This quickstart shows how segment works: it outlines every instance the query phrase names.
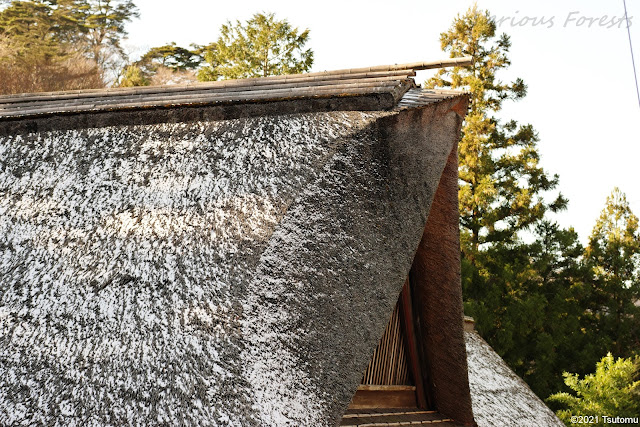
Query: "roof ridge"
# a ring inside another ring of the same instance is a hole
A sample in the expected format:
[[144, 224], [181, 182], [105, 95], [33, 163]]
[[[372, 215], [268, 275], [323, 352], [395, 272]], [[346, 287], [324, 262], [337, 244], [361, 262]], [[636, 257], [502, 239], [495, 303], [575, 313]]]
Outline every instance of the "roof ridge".
[[[234, 114], [245, 114], [238, 106], [256, 103], [271, 103], [273, 112], [280, 113], [289, 109], [282, 107], [282, 102], [287, 101], [310, 104], [303, 108], [312, 109], [311, 104], [325, 108], [337, 109], [389, 110], [395, 107], [415, 106], [415, 103], [434, 102], [451, 94], [447, 92], [414, 92], [416, 70], [466, 64], [471, 58], [453, 58], [448, 60], [390, 65], [261, 78], [229, 80], [177, 86], [138, 87], [24, 94], [0, 96], [0, 122], [20, 120], [27, 118], [35, 119], [54, 116], [85, 115], [103, 112], [123, 112], [127, 111], [173, 109], [181, 107], [220, 107], [237, 110]], [[300, 106], [290, 105], [291, 111], [299, 111]], [[315, 102], [322, 99], [330, 101]]]
[[462, 57], [428, 62], [418, 62], [336, 70], [297, 74], [292, 74], [253, 78], [221, 80], [223, 81], [189, 83], [185, 85], [167, 85], [120, 88], [91, 89], [64, 91], [27, 93], [6, 95], [0, 95], [0, 103], [22, 102], [54, 96], [64, 96], [81, 97], [93, 95], [108, 96], [116, 96], [130, 94], [157, 93], [179, 91], [202, 90], [208, 88], [223, 88], [237, 86], [258, 86], [282, 83], [284, 81], [294, 81], [298, 82], [323, 80], [340, 76], [345, 79], [354, 78], [372, 78], [386, 76], [415, 76], [415, 71], [452, 66], [468, 65], [471, 61], [471, 57]]

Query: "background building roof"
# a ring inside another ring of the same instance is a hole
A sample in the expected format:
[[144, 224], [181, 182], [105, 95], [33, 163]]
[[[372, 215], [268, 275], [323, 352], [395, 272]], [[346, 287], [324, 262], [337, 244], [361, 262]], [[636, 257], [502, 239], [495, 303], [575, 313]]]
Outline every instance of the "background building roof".
[[561, 427], [565, 425], [560, 420], [535, 394], [524, 381], [513, 372], [493, 349], [474, 331], [466, 331], [465, 336], [471, 393], [474, 416], [479, 427], [490, 427], [531, 426], [537, 425]]

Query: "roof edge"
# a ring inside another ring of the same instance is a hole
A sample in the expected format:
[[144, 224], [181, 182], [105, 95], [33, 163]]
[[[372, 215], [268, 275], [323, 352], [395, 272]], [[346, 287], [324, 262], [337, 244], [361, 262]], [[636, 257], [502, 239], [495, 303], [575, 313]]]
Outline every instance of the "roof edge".
[[406, 84], [404, 90], [397, 88], [393, 91], [362, 94], [349, 94], [306, 97], [293, 97], [263, 100], [226, 101], [213, 104], [207, 102], [176, 106], [172, 105], [145, 107], [136, 106], [125, 109], [119, 109], [95, 111], [42, 113], [36, 116], [20, 116], [0, 118], [0, 136], [24, 133], [129, 125], [142, 125], [164, 123], [191, 122], [207, 120], [225, 120], [249, 117], [303, 113], [335, 111], [387, 111], [393, 109], [398, 101], [411, 86]]

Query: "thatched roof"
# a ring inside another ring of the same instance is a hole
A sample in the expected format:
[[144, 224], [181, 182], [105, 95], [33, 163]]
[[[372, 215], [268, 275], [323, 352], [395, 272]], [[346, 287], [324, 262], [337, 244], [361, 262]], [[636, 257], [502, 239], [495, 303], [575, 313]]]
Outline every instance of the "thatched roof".
[[[0, 425], [335, 425], [341, 420], [388, 320], [416, 253], [436, 253], [429, 242], [443, 237], [457, 254], [456, 144], [468, 101], [464, 93], [417, 88], [411, 77], [423, 63], [262, 79], [223, 82], [192, 86], [34, 94], [0, 97]], [[450, 413], [374, 415], [371, 419], [449, 420], [455, 412], [472, 421], [462, 339], [447, 348], [433, 347], [462, 327], [452, 320], [461, 308], [458, 270], [445, 255], [431, 271], [428, 256], [423, 267], [434, 273], [453, 272], [439, 290], [427, 288], [418, 301], [425, 307], [459, 304], [424, 316], [425, 322], [445, 322], [427, 333], [438, 408]], [[502, 366], [468, 335], [473, 398], [479, 420], [499, 406], [503, 393], [478, 386], [477, 379]], [[446, 211], [430, 212], [432, 204], [444, 209], [435, 189], [447, 196]], [[518, 402], [533, 402], [532, 396], [517, 392]], [[352, 413], [343, 423], [367, 420]], [[440, 223], [451, 229], [439, 234]]]
[[565, 426], [560, 420], [533, 392], [524, 381], [513, 372], [500, 357], [480, 336], [476, 331], [465, 332], [469, 378], [474, 416], [479, 427], [544, 426]]
[[[23, 99], [17, 108], [6, 97], [0, 119], [0, 424], [107, 425], [333, 425], [340, 420], [390, 316], [418, 245], [440, 175], [457, 138], [467, 98], [459, 93], [428, 91], [422, 101], [409, 100], [420, 91], [402, 74], [395, 89], [381, 84], [379, 93], [359, 92], [347, 96], [339, 89], [327, 96], [303, 95], [294, 99], [265, 98], [247, 88], [247, 96], [218, 103], [219, 98], [194, 108], [148, 109], [146, 104], [130, 108], [94, 107], [80, 111], [62, 110], [67, 101], [83, 108], [93, 95], [111, 99], [109, 93], [46, 95], [54, 100]], [[146, 103], [158, 93], [142, 93], [139, 102]], [[226, 89], [215, 89], [210, 96], [224, 98]], [[413, 87], [405, 101], [414, 105], [400, 105], [403, 94]]]

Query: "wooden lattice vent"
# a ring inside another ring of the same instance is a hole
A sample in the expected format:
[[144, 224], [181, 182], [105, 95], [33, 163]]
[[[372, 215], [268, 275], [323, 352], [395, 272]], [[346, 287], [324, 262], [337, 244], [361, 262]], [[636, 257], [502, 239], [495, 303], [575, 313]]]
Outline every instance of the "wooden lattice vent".
[[409, 372], [405, 340], [401, 327], [399, 315], [400, 309], [399, 302], [395, 307], [391, 318], [367, 368], [361, 383], [363, 385], [399, 385], [412, 386], [414, 385]]
[[350, 409], [378, 408], [428, 408], [429, 406], [424, 390], [422, 372], [415, 331], [412, 308], [410, 283], [408, 277], [386, 328], [364, 374], [360, 385], [351, 402]]

